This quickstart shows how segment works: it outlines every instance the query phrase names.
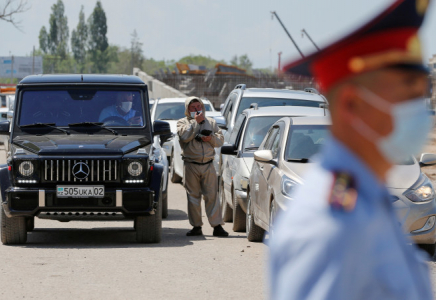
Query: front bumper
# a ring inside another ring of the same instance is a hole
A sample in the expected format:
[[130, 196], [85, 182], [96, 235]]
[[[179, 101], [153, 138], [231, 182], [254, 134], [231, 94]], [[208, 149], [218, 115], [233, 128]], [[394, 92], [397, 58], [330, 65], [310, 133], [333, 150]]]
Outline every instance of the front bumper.
[[174, 142], [172, 138], [170, 141], [166, 141], [163, 145], [162, 147], [164, 151], [165, 152], [167, 157], [171, 157], [172, 152], [173, 150], [173, 146]]
[[435, 199], [425, 202], [413, 202], [403, 195], [405, 190], [401, 189], [395, 190], [390, 190], [393, 200], [393, 204], [404, 232], [415, 244], [431, 244], [436, 243], [436, 224], [431, 228], [424, 231], [418, 232], [426, 223], [429, 217], [436, 215], [436, 203]]
[[237, 190], [235, 189], [234, 191], [236, 199], [244, 212], [248, 211], [247, 210], [248, 202], [247, 195], [247, 191], [245, 190]]
[[127, 188], [106, 188], [104, 198], [57, 198], [55, 188], [40, 189], [36, 188], [22, 188], [12, 187], [6, 190], [6, 200], [2, 203], [4, 211], [8, 217], [19, 216], [29, 217], [36, 216], [42, 212], [56, 212], [60, 211], [65, 212], [108, 212], [115, 213], [120, 212], [127, 217], [132, 217], [140, 215], [149, 215], [154, 214], [158, 203], [155, 202], [155, 192], [147, 187]]

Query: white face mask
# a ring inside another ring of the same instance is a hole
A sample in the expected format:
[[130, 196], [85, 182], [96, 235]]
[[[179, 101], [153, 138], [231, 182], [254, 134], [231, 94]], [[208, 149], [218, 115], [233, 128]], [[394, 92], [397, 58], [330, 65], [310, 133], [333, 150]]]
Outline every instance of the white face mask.
[[[195, 118], [195, 116], [197, 113], [197, 112], [190, 112], [191, 117], [194, 118]], [[198, 115], [199, 114], [203, 113], [202, 112], [202, 110], [200, 110], [199, 112], [198, 110]]]
[[121, 104], [120, 109], [124, 112], [126, 113], [130, 111], [132, 107], [132, 102], [126, 101], [128, 102], [121, 102]]
[[397, 164], [403, 162], [411, 156], [419, 153], [425, 144], [428, 134], [432, 127], [432, 123], [423, 98], [412, 99], [407, 101], [396, 104], [391, 103], [365, 88], [361, 87], [361, 98], [366, 102], [375, 108], [390, 115], [393, 121], [393, 128], [391, 133], [386, 136], [381, 136], [362, 120], [358, 119], [352, 123], [353, 127], [357, 130], [367, 139], [375, 143], [380, 152], [387, 160], [393, 164]]

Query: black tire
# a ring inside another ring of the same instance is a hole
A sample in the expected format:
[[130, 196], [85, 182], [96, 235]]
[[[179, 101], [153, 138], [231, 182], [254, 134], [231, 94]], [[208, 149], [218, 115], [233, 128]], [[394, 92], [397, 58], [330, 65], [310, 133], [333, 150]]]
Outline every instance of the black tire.
[[136, 239], [138, 243], [158, 243], [161, 241], [162, 223], [162, 187], [160, 190], [158, 208], [153, 215], [147, 216], [140, 216], [136, 217]]
[[168, 217], [168, 180], [167, 183], [166, 191], [163, 196], [162, 199], [162, 218], [165, 219]]
[[436, 244], [418, 244], [418, 247], [428, 253], [432, 259], [435, 253], [436, 248]]
[[248, 198], [248, 203], [246, 217], [246, 229], [247, 239], [251, 242], [262, 242], [264, 236], [265, 230], [255, 224], [253, 212], [250, 193], [249, 192], [247, 196]]
[[236, 232], [242, 232], [246, 231], [246, 214], [245, 214], [237, 200], [234, 189], [233, 191], [232, 189], [233, 207], [233, 231]]
[[232, 222], [233, 220], [233, 211], [232, 209], [225, 199], [224, 192], [224, 187], [222, 179], [221, 182], [219, 186], [219, 194], [220, 202], [222, 213], [222, 217], [224, 222]]
[[182, 177], [176, 174], [174, 164], [174, 154], [172, 151], [171, 158], [171, 162], [170, 175], [170, 179], [172, 183], [180, 183], [182, 181]]
[[0, 216], [1, 220], [1, 239], [2, 243], [6, 245], [15, 244], [24, 244], [27, 240], [26, 221], [25, 217], [14, 217], [8, 218], [5, 213], [1, 204], [0, 203], [0, 208], [1, 212]]
[[26, 228], [27, 232], [33, 231], [35, 226], [35, 217], [28, 217], [30, 218], [26, 218]]

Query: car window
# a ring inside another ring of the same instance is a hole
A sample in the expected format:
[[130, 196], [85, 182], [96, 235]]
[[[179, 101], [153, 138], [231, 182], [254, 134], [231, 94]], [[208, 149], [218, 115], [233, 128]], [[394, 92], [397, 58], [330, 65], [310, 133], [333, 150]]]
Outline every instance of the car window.
[[57, 126], [67, 126], [74, 123], [91, 122], [95, 123], [100, 122], [109, 127], [120, 127], [143, 126], [143, 101], [140, 91], [101, 90], [93, 89], [70, 89], [64, 90], [26, 91], [22, 95], [19, 117], [19, 126], [37, 123], [53, 123]]
[[266, 150], [271, 150], [272, 144], [275, 139], [276, 136], [279, 130], [279, 127], [275, 127], [270, 130], [270, 134], [267, 139], [264, 145], [263, 149]]
[[204, 103], [205, 109], [207, 111], [213, 111], [213, 110], [210, 104], [208, 104]]
[[1, 107], [6, 107], [6, 96], [0, 96], [1, 102]]
[[157, 120], [178, 120], [185, 117], [185, 104], [181, 102], [175, 102], [171, 103], [158, 103], [155, 110], [155, 115], [154, 119]]
[[277, 120], [281, 118], [281, 116], [261, 116], [257, 117], [253, 117], [249, 119], [244, 133], [243, 144], [242, 150], [254, 150], [258, 149], [265, 137], [267, 133], [270, 128]]
[[258, 107], [282, 106], [297, 106], [314, 107], [318, 107], [325, 102], [314, 101], [310, 100], [293, 99], [279, 98], [273, 98], [251, 97], [243, 97], [240, 102], [238, 109], [237, 114], [239, 114], [244, 110], [250, 107], [251, 103], [257, 103]]
[[225, 115], [226, 121], [227, 126], [229, 126], [231, 121], [232, 116], [233, 102], [230, 102], [228, 106], [228, 109], [226, 117]]
[[329, 127], [324, 125], [293, 125], [289, 131], [287, 144], [285, 152], [285, 159], [307, 159], [320, 151], [326, 140], [329, 134]]
[[279, 131], [278, 129], [276, 136], [273, 140], [271, 147], [272, 154], [274, 159], [276, 159], [278, 156], [278, 152], [280, 143], [280, 139], [281, 135]]
[[246, 116], [244, 115], [240, 115], [237, 120], [230, 136], [229, 141], [230, 144], [236, 144], [237, 140], [238, 137], [241, 130], [242, 125], [243, 125], [246, 118]]

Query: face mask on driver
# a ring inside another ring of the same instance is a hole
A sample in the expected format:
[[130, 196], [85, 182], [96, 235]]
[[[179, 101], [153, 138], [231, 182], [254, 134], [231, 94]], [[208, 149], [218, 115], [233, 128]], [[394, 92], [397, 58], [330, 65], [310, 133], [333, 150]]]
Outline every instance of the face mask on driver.
[[121, 102], [121, 104], [120, 109], [124, 112], [126, 113], [130, 111], [132, 107], [132, 102], [126, 101], [128, 102]]
[[360, 95], [363, 100], [376, 109], [391, 115], [393, 123], [393, 128], [390, 134], [386, 136], [381, 136], [376, 132], [361, 119], [357, 119], [352, 125], [357, 130], [368, 140], [374, 141], [379, 151], [387, 160], [393, 164], [402, 163], [412, 155], [418, 154], [422, 149], [426, 142], [429, 133], [432, 127], [432, 122], [429, 114], [427, 111], [424, 98], [419, 98], [413, 99], [396, 104], [392, 104], [364, 87], [360, 87]]

